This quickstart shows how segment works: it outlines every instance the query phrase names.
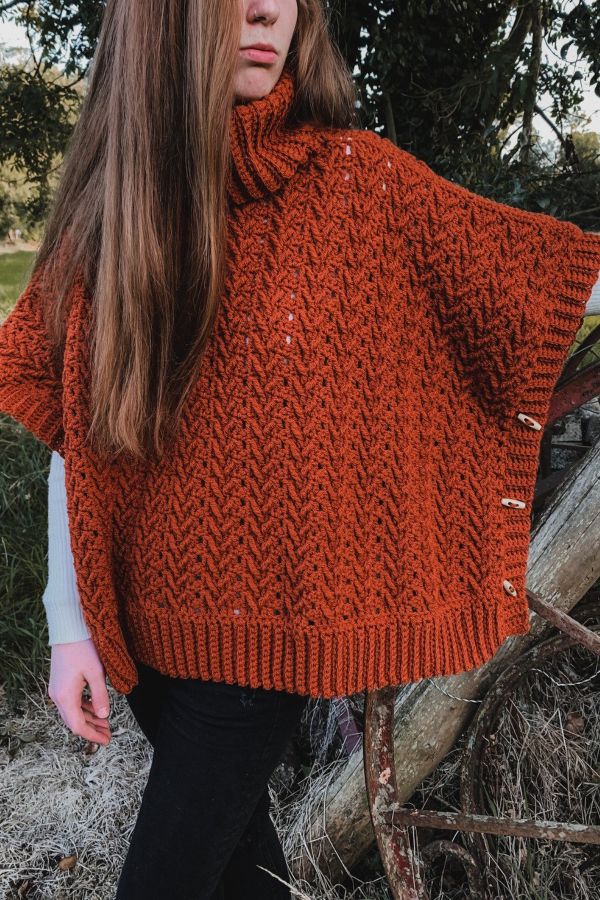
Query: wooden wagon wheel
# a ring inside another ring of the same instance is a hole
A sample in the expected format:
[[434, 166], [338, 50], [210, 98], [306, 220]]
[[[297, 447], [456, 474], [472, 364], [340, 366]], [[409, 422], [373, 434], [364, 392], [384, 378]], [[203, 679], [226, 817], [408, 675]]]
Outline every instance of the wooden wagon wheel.
[[[488, 743], [488, 735], [496, 732], [498, 721], [505, 705], [514, 692], [533, 669], [538, 669], [543, 663], [582, 643], [573, 635], [558, 633], [535, 645], [522, 655], [501, 674], [487, 693], [468, 730], [461, 771], [461, 806], [464, 814], [483, 813], [485, 806], [480, 773]], [[600, 845], [600, 827], [570, 823], [542, 822], [531, 820], [532, 830], [530, 836], [559, 840], [583, 842]], [[472, 855], [477, 861], [481, 872], [485, 872], [485, 860], [491, 853], [486, 833], [467, 830], [464, 833], [464, 839]], [[510, 820], [503, 819], [506, 827], [499, 833], [503, 835], [519, 835], [519, 829], [510, 828]], [[594, 635], [600, 649], [600, 620], [589, 629]], [[600, 618], [600, 602], [595, 609], [596, 616]]]

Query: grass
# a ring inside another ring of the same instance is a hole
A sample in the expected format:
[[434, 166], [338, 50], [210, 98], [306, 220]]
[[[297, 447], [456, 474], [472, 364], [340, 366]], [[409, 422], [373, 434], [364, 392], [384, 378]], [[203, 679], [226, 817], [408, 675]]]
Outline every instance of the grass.
[[[0, 684], [4, 685], [8, 702], [15, 703], [21, 691], [27, 691], [35, 681], [47, 674], [50, 653], [45, 612], [41, 599], [47, 578], [47, 480], [50, 457], [49, 449], [10, 416], [0, 413], [0, 548], [0, 644], [3, 649], [0, 659]], [[35, 255], [31, 250], [0, 254], [0, 322], [8, 314], [26, 285]]]
[[17, 251], [13, 253], [0, 253], [0, 321], [3, 320], [26, 285], [35, 254], [31, 251]]
[[10, 416], [0, 414], [0, 564], [0, 678], [0, 684], [4, 684], [9, 702], [16, 701], [20, 691], [28, 690], [34, 680], [46, 671], [50, 655], [45, 612], [41, 598], [47, 581], [47, 484], [50, 450]]

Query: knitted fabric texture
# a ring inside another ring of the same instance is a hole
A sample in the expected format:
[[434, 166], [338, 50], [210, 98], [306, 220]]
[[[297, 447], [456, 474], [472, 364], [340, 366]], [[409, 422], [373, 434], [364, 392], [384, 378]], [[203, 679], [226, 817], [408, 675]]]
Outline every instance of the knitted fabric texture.
[[231, 115], [232, 165], [228, 187], [228, 267], [221, 308], [169, 454], [161, 463], [103, 462], [87, 441], [90, 299], [83, 284], [77, 284], [70, 310], [63, 373], [53, 374], [40, 309], [43, 276], [32, 277], [0, 330], [0, 407], [63, 456], [73, 557], [84, 617], [113, 687], [126, 694], [137, 684], [136, 658], [171, 676], [204, 678], [330, 697], [472, 669], [489, 660], [507, 636], [529, 631], [525, 584], [532, 502], [541, 439], [552, 393], [600, 269], [600, 237], [544, 214], [524, 211], [484, 198], [435, 174], [427, 165], [374, 132], [291, 122], [294, 76], [286, 69], [269, 96], [235, 106]]

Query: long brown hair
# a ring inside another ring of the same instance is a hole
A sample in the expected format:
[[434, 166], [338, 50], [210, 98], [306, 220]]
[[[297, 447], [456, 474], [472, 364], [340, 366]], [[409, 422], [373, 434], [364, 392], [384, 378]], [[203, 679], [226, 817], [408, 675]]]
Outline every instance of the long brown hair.
[[[139, 458], [161, 457], [190, 388], [214, 321], [224, 281], [227, 216], [226, 179], [230, 158], [228, 125], [234, 98], [234, 76], [241, 29], [240, 2], [231, 0], [107, 0], [86, 95], [63, 162], [61, 174], [32, 274], [43, 264], [50, 276], [46, 316], [57, 367], [62, 367], [69, 295], [77, 277], [83, 273], [85, 289], [92, 298], [90, 365], [90, 426], [88, 436], [102, 452], [128, 452]], [[297, 106], [305, 118], [328, 127], [355, 127], [355, 93], [350, 71], [330, 35], [322, 0], [298, 0], [298, 20], [286, 62], [296, 77]]]

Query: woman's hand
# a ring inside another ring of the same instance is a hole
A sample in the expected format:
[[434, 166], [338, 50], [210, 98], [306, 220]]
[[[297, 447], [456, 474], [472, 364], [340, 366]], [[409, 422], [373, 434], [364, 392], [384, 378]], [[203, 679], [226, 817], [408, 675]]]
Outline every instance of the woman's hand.
[[[71, 732], [88, 740], [107, 745], [111, 739], [108, 717], [110, 710], [109, 698], [105, 680], [105, 671], [98, 655], [93, 640], [89, 639], [52, 645], [51, 652], [51, 666], [48, 690], [49, 697], [56, 705], [63, 720]], [[83, 691], [86, 685], [90, 685], [91, 701], [83, 697]]]

